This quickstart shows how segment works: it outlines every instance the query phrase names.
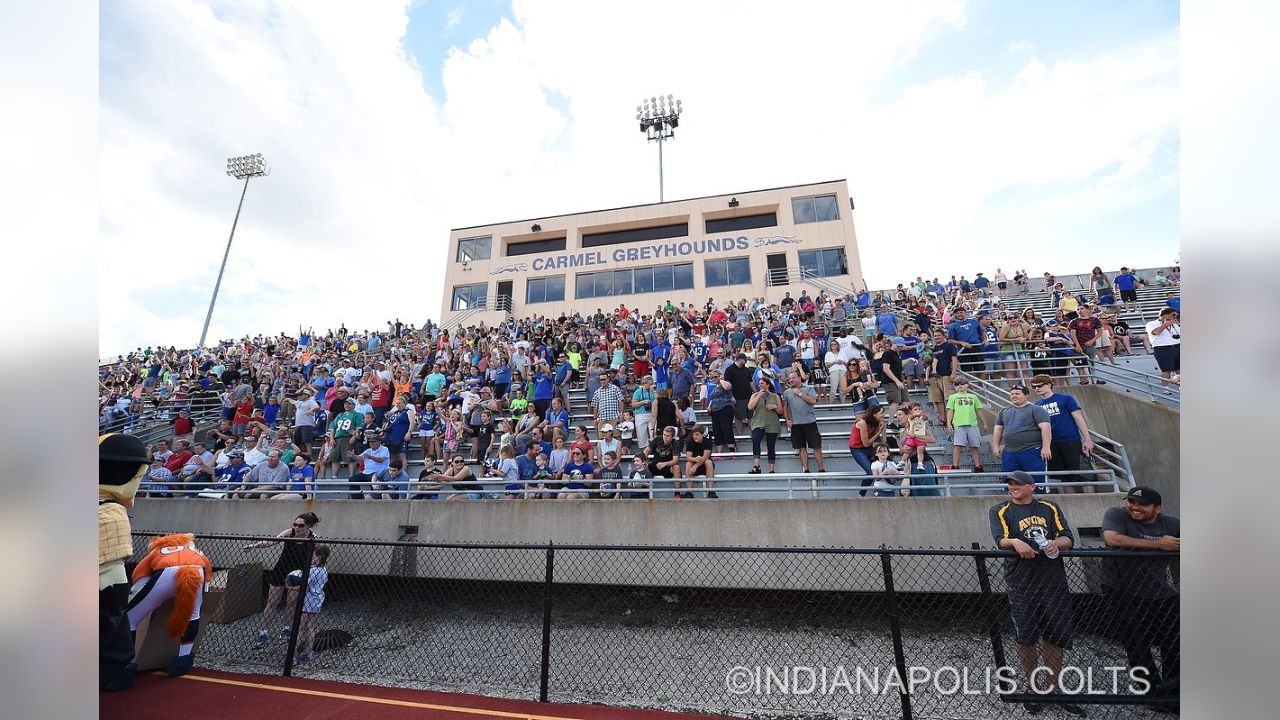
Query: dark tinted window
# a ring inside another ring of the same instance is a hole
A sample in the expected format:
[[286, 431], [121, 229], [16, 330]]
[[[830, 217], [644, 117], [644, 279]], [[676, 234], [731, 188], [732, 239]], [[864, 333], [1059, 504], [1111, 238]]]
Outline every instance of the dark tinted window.
[[734, 231], [777, 226], [777, 217], [775, 212], [765, 213], [738, 217], [706, 220], [705, 225], [706, 234], [716, 234]]
[[583, 235], [583, 247], [586, 248], [680, 237], [686, 237], [688, 233], [688, 223], [675, 224], [635, 229]]
[[506, 252], [506, 256], [514, 256], [544, 253], [562, 251], [566, 249], [566, 237], [552, 239], [526, 242], [507, 245]]

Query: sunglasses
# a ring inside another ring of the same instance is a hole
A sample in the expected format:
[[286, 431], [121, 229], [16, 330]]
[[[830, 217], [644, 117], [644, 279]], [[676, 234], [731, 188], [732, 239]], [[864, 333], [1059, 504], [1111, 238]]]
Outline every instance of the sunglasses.
[[294, 522], [292, 527], [304, 527], [306, 526], [304, 522]]

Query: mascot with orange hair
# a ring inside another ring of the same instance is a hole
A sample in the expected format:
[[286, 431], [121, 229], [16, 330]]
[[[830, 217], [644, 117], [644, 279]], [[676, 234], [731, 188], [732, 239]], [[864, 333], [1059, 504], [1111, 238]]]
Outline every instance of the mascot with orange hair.
[[131, 688], [137, 668], [134, 662], [134, 643], [127, 616], [130, 585], [124, 564], [132, 555], [131, 527], [127, 511], [132, 506], [141, 479], [148, 469], [149, 463], [145, 446], [137, 437], [118, 433], [109, 433], [99, 437], [99, 531], [100, 621], [99, 682], [101, 691], [117, 691]]
[[201, 605], [212, 574], [212, 566], [206, 555], [195, 547], [193, 534], [172, 534], [155, 538], [151, 541], [148, 554], [135, 569], [132, 575], [134, 585], [128, 611], [130, 629], [135, 632], [141, 622], [170, 598], [174, 598], [174, 606], [166, 627], [170, 637], [180, 641], [178, 654], [168, 662], [166, 672], [171, 677], [183, 676], [192, 668], [194, 660], [192, 649], [198, 633]]

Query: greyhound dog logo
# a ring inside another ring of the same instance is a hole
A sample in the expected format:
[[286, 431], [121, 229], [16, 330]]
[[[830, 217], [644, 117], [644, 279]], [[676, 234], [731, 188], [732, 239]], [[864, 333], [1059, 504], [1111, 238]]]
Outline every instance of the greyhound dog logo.
[[801, 242], [799, 238], [788, 236], [768, 236], [764, 237], [756, 238], [755, 247], [760, 247], [778, 244], [798, 244]]
[[489, 275], [495, 275], [510, 272], [523, 272], [528, 270], [528, 264], [523, 262], [509, 265], [490, 271]]

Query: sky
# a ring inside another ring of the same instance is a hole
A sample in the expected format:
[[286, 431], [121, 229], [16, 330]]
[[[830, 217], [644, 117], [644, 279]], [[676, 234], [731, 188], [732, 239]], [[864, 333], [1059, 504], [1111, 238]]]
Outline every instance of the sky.
[[209, 340], [337, 327], [383, 329], [392, 318], [416, 324], [439, 316], [450, 228], [658, 201], [657, 152], [638, 129], [633, 110], [643, 97], [674, 93], [685, 109], [674, 139], [663, 148], [667, 200], [846, 178], [856, 207], [853, 216], [865, 278], [874, 290], [915, 278], [1019, 269], [1066, 274], [1102, 267], [1171, 265], [1179, 256], [1179, 22], [1177, 2], [749, 2], [659, 2], [632, 4], [571, 1], [292, 0], [121, 0], [100, 5], [99, 191], [99, 351], [105, 357], [156, 344], [191, 348], [198, 341], [242, 186], [224, 174], [226, 157], [262, 152], [273, 172], [249, 183], [210, 328]]

